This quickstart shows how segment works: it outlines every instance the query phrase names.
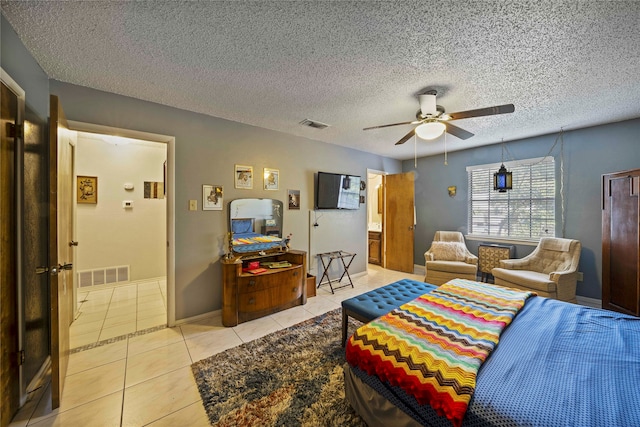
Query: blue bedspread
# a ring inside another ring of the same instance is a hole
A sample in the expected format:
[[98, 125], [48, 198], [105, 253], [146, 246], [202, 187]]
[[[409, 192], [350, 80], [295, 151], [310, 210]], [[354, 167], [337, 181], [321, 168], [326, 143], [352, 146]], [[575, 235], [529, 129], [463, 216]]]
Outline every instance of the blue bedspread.
[[[535, 296], [529, 300], [513, 322], [502, 334], [498, 345], [479, 371], [475, 393], [469, 405], [463, 426], [640, 426], [640, 318], [603, 310], [599, 310]], [[352, 367], [355, 374], [389, 400], [426, 426], [451, 426], [445, 417], [440, 417], [428, 406], [421, 406], [399, 388], [389, 386]]]

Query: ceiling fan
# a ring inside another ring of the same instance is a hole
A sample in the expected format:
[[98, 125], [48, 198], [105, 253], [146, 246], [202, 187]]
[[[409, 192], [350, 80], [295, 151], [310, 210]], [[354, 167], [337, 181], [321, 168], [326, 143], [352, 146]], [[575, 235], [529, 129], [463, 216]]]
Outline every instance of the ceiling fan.
[[442, 106], [436, 104], [436, 98], [437, 92], [434, 90], [430, 90], [422, 94], [418, 95], [420, 103], [420, 109], [416, 114], [416, 120], [370, 127], [365, 128], [362, 130], [369, 130], [409, 124], [420, 125], [409, 132], [394, 145], [404, 144], [407, 141], [415, 134], [420, 138], [428, 140], [434, 139], [446, 132], [463, 140], [470, 138], [475, 134], [453, 125], [449, 123], [450, 121], [468, 118], [501, 114], [510, 113], [514, 112], [515, 108], [513, 104], [508, 104], [447, 114]]

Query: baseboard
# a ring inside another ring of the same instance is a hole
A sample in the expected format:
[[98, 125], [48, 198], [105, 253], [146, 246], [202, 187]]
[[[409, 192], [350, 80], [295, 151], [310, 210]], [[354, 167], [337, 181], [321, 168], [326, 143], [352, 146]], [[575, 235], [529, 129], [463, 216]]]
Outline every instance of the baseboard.
[[414, 274], [421, 275], [423, 275], [423, 277], [426, 273], [425, 267], [424, 265], [420, 265], [414, 264]]
[[189, 323], [195, 322], [200, 320], [210, 318], [216, 316], [221, 316], [222, 312], [221, 308], [220, 310], [216, 310], [195, 316], [183, 319], [176, 320], [174, 326], [179, 326], [184, 324]]
[[578, 304], [594, 308], [602, 308], [602, 302], [600, 299], [596, 299], [577, 295], [576, 297], [577, 301]]

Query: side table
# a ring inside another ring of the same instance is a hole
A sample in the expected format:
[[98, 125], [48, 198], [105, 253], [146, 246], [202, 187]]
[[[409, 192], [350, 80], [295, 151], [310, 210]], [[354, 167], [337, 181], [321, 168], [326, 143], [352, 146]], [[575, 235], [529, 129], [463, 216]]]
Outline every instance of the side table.
[[481, 273], [481, 281], [485, 282], [488, 281], [488, 275], [491, 275], [491, 270], [496, 267], [500, 267], [500, 260], [512, 258], [515, 256], [515, 246], [511, 245], [501, 245], [497, 244], [481, 243], [478, 247], [478, 268]]
[[[335, 289], [339, 289], [348, 286], [354, 287], [350, 276], [348, 270], [356, 254], [338, 250], [339, 251], [334, 251], [317, 254], [321, 262], [324, 269], [322, 276], [318, 283], [317, 288], [328, 283], [333, 294]], [[341, 260], [344, 270], [338, 280], [329, 278], [329, 269], [332, 263], [336, 259]], [[333, 282], [340, 283], [346, 274], [349, 283], [334, 288]], [[325, 277], [327, 281], [324, 281]]]

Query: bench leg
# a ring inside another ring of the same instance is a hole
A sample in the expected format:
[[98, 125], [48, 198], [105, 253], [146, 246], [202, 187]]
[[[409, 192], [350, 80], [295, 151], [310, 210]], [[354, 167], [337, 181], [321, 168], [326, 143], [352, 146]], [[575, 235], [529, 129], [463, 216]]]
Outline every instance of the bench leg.
[[342, 313], [342, 347], [345, 347], [348, 331], [348, 316], [345, 310], [343, 308]]

